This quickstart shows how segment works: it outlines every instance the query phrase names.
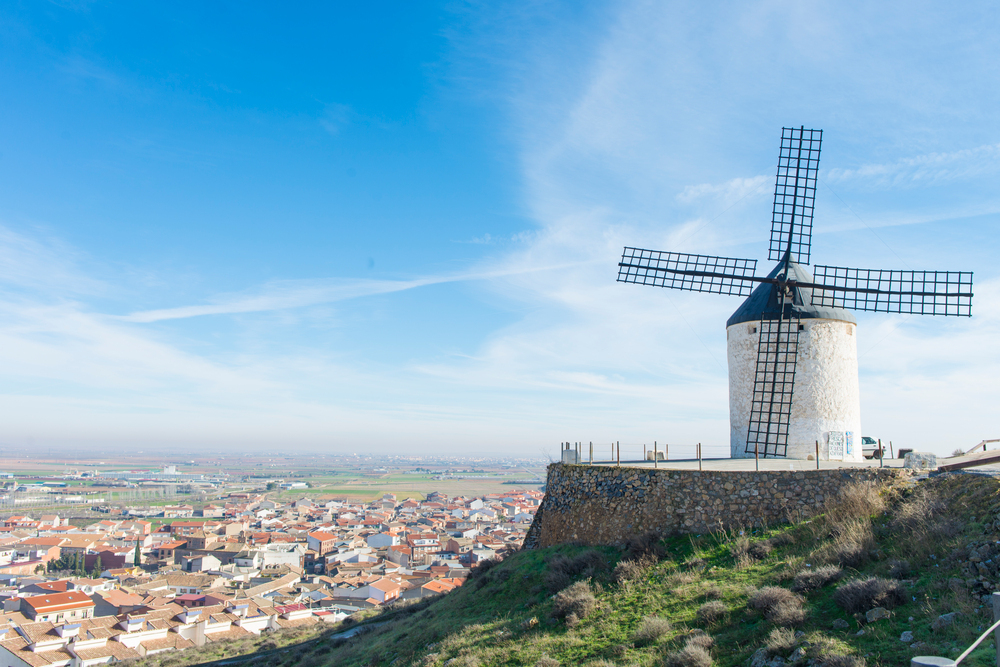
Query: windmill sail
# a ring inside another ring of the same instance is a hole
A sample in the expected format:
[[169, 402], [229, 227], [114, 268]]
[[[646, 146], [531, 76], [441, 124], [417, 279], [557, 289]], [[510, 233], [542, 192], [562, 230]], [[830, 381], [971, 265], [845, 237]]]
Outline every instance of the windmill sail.
[[871, 312], [955, 316], [971, 316], [972, 272], [938, 271], [909, 271], [848, 268], [816, 265], [814, 276], [815, 285], [812, 292], [812, 304], [819, 306], [831, 306]]
[[799, 318], [792, 316], [775, 320], [761, 319], [759, 327], [760, 335], [746, 449], [746, 453], [767, 457], [784, 457], [787, 451], [798, 349], [799, 331]]
[[788, 251], [793, 262], [806, 265], [810, 262], [812, 226], [817, 174], [822, 140], [822, 131], [802, 128], [783, 128], [775, 188], [769, 256], [772, 261], [783, 260]]
[[658, 251], [625, 247], [619, 266], [618, 282], [657, 286], [681, 290], [743, 296], [749, 296], [755, 284], [749, 280], [754, 276], [757, 260], [743, 259]]

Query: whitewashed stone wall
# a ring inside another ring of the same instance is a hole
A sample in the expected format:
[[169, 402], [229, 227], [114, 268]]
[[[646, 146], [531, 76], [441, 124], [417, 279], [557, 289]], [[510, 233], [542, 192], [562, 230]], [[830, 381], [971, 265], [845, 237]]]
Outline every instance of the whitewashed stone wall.
[[[856, 324], [826, 319], [805, 319], [800, 322], [805, 328], [799, 332], [797, 364], [788, 443], [787, 458], [806, 459], [815, 455], [815, 442], [820, 441], [820, 460], [828, 460], [829, 432], [851, 432], [853, 436], [853, 452], [843, 460], [860, 461], [862, 456], [856, 332]], [[745, 322], [730, 326], [727, 331], [730, 398], [731, 454], [733, 458], [753, 458], [753, 453], [745, 454], [759, 339], [759, 322]]]

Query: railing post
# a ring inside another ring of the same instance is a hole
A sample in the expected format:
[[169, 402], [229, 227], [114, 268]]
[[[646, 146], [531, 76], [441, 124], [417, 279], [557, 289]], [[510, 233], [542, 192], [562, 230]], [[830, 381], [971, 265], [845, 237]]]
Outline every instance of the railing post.
[[643, 459], [644, 461], [647, 460], [647, 452], [646, 445], [647, 444], [643, 443]]
[[815, 451], [816, 465], [816, 469], [819, 470], [820, 469], [820, 465], [819, 460], [820, 462], [819, 449], [819, 444], [818, 440], [815, 440]]
[[697, 451], [699, 467], [699, 471], [703, 470], [702, 469], [702, 453], [701, 442], [697, 443]]
[[[994, 591], [991, 595], [994, 622], [1000, 621], [1000, 593]], [[996, 649], [996, 665], [1000, 667], [1000, 628], [994, 630], [994, 641]]]
[[589, 460], [590, 464], [593, 464], [593, 445], [592, 441], [590, 441], [589, 454]]
[[658, 448], [657, 441], [654, 441], [654, 468], [658, 468]]
[[877, 440], [878, 446], [878, 451], [880, 464], [880, 468], [884, 466], [883, 459], [884, 461], [884, 455], [880, 439]]
[[670, 459], [669, 458], [669, 444], [665, 442], [665, 461]]
[[755, 440], [755, 470], [759, 472], [759, 445]]
[[617, 456], [616, 460], [617, 462], [617, 466], [620, 467], [620, 441], [616, 441]]

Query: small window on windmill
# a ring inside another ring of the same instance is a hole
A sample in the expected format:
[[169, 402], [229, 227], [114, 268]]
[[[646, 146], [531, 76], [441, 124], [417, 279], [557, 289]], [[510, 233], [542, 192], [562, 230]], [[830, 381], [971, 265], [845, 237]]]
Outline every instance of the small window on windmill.
[[804, 324], [799, 324], [798, 326], [798, 330], [800, 331], [804, 331], [805, 327]]
[[752, 334], [756, 334], [757, 332], [757, 327], [753, 325], [748, 325], [748, 333]]
[[853, 328], [851, 324], [847, 324], [844, 326], [846, 326], [847, 334], [850, 336], [854, 335], [853, 334]]

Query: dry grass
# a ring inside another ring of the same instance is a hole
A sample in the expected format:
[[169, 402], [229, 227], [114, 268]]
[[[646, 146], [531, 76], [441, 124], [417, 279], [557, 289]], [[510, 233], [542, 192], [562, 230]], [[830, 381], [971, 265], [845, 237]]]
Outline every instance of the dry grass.
[[559, 592], [555, 597], [553, 613], [556, 618], [565, 620], [569, 626], [575, 625], [578, 621], [591, 613], [598, 604], [588, 581], [580, 581]]
[[958, 535], [963, 530], [963, 524], [949, 508], [945, 499], [927, 488], [918, 488], [895, 509], [890, 527], [910, 560], [919, 562], [925, 559], [945, 542]]
[[612, 573], [612, 580], [616, 583], [622, 583], [628, 581], [635, 581], [646, 577], [650, 569], [655, 565], [655, 561], [651, 558], [647, 557], [641, 557], [638, 559], [631, 559], [619, 561]]
[[609, 565], [603, 553], [593, 549], [582, 552], [571, 558], [560, 554], [554, 555], [548, 562], [549, 570], [546, 576], [546, 586], [550, 592], [556, 593], [564, 589], [571, 584], [574, 579], [581, 577], [590, 578], [607, 569]]
[[776, 628], [771, 631], [765, 644], [766, 648], [773, 653], [787, 653], [794, 649], [798, 642], [797, 642], [794, 631], [788, 628]]
[[671, 624], [667, 619], [655, 616], [648, 616], [643, 619], [642, 623], [633, 635], [633, 641], [638, 645], [649, 645], [657, 642], [671, 630]]
[[904, 559], [893, 559], [889, 565], [889, 576], [895, 579], [906, 579], [911, 573], [910, 563]]
[[871, 520], [864, 519], [844, 520], [832, 527], [833, 540], [817, 550], [814, 554], [816, 560], [837, 564], [844, 567], [859, 568], [868, 561], [877, 543], [872, 529]]
[[831, 583], [839, 580], [843, 574], [841, 568], [833, 565], [826, 565], [803, 570], [796, 575], [791, 589], [796, 592], [806, 592], [820, 589]]
[[648, 559], [663, 560], [668, 556], [660, 535], [653, 532], [648, 532], [641, 535], [635, 535], [626, 539], [623, 545], [625, 559], [632, 560]]
[[845, 486], [837, 498], [826, 504], [825, 511], [826, 520], [833, 525], [865, 519], [884, 513], [888, 506], [888, 499], [875, 482], [859, 482]]
[[818, 658], [814, 664], [818, 667], [867, 667], [867, 662], [863, 657], [846, 655], [829, 655]]
[[[668, 653], [664, 658], [663, 663], [664, 667], [711, 667], [712, 663], [712, 657], [707, 647], [701, 644], [702, 640], [691, 637], [684, 647], [678, 651]], [[695, 637], [700, 637], [705, 635], [699, 635]]]
[[801, 597], [784, 588], [773, 586], [768, 586], [762, 588], [752, 595], [748, 603], [750, 607], [762, 613], [766, 619], [779, 626], [792, 626], [800, 624], [805, 620], [805, 611]]
[[834, 602], [848, 613], [854, 613], [865, 612], [875, 607], [891, 608], [904, 604], [908, 601], [908, 596], [902, 584], [897, 581], [885, 579], [880, 577], [870, 577], [862, 579], [856, 579], [848, 581], [838, 587], [833, 597]]
[[715, 600], [704, 603], [700, 606], [696, 612], [696, 616], [699, 621], [705, 624], [711, 625], [724, 618], [728, 611], [727, 607], [720, 601]]
[[561, 663], [559, 661], [548, 656], [543, 656], [535, 662], [535, 667], [560, 667]]

